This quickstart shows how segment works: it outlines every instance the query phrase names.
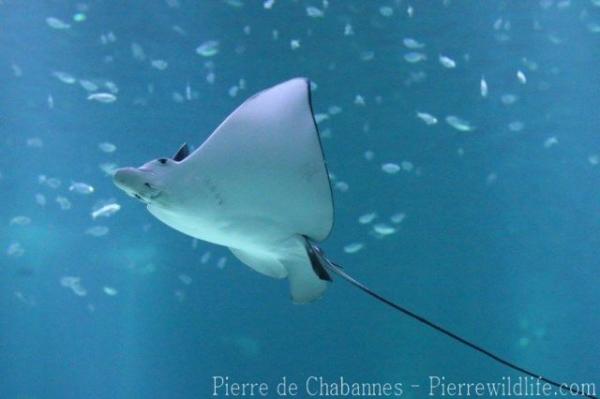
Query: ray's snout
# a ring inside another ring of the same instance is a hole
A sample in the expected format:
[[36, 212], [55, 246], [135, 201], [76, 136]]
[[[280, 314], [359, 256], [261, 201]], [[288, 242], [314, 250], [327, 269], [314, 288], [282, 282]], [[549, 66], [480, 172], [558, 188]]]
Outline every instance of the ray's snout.
[[113, 178], [115, 185], [129, 195], [145, 203], [149, 203], [158, 197], [161, 193], [154, 180], [151, 173], [143, 168], [126, 167], [117, 170]]
[[140, 172], [135, 168], [131, 167], [127, 167], [118, 169], [114, 175], [113, 179], [116, 186], [125, 191], [129, 193], [130, 192], [135, 191], [136, 182], [140, 180], [138, 176]]

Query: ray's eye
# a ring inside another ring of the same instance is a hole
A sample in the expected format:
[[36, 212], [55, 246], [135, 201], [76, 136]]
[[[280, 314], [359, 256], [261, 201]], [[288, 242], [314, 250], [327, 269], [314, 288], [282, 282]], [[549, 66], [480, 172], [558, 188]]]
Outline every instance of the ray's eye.
[[161, 164], [165, 164], [167, 163], [167, 159], [163, 158], [162, 158], [158, 160]]

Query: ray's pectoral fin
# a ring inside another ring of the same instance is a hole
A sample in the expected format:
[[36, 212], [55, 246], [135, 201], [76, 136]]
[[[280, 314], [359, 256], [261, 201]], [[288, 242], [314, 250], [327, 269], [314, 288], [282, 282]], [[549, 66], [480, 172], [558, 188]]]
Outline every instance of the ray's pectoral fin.
[[242, 262], [258, 272], [267, 276], [280, 279], [287, 277], [287, 270], [278, 259], [268, 254], [261, 253], [257, 251], [254, 252], [250, 251], [233, 248], [229, 247], [230, 251]]
[[322, 297], [328, 286], [331, 279], [323, 265], [322, 255], [315, 248], [312, 244], [305, 240], [306, 246], [306, 250], [302, 254], [284, 259], [282, 262], [287, 270], [291, 296], [294, 303], [301, 304], [310, 303]]
[[331, 278], [325, 266], [328, 261], [318, 247], [302, 236], [296, 235], [280, 244], [277, 249], [272, 252], [233, 248], [229, 248], [234, 255], [242, 262], [258, 272], [267, 276], [280, 279], [288, 277], [291, 296], [294, 303], [303, 304], [312, 302], [320, 298], [326, 290]]
[[297, 304], [304, 304], [312, 302], [322, 297], [328, 286], [328, 281], [321, 279], [313, 270], [307, 258], [305, 259], [287, 260], [283, 263], [288, 271], [288, 277], [292, 301]]

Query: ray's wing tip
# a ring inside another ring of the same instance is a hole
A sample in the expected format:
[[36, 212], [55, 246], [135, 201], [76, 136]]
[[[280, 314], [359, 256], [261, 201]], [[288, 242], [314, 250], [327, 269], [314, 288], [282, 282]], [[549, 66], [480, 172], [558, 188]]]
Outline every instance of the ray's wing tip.
[[303, 81], [307, 83], [310, 83], [310, 79], [307, 77], [303, 76], [299, 75], [301, 76], [296, 76], [289, 79], [287, 82], [298, 81]]
[[306, 87], [309, 92], [310, 92], [311, 85], [311, 81], [308, 77], [302, 76], [297, 76], [289, 79], [281, 83], [281, 85], [292, 84], [298, 83], [302, 82]]

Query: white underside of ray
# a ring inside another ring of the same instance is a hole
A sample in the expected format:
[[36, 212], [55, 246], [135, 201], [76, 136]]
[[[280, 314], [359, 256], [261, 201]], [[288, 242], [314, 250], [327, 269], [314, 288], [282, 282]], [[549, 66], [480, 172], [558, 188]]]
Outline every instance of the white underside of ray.
[[293, 299], [297, 302], [308, 302], [320, 296], [326, 288], [326, 282], [319, 279], [314, 272], [306, 253], [304, 236], [319, 242], [327, 237], [333, 225], [333, 207], [330, 186], [318, 135], [311, 110], [309, 84], [306, 79], [293, 79], [257, 94], [249, 99], [234, 111], [197, 150], [180, 163], [178, 176], [169, 186], [174, 193], [172, 204], [163, 203], [151, 204], [148, 208], [156, 217], [172, 227], [196, 238], [230, 247], [235, 256], [255, 270], [272, 277], [289, 278]]

